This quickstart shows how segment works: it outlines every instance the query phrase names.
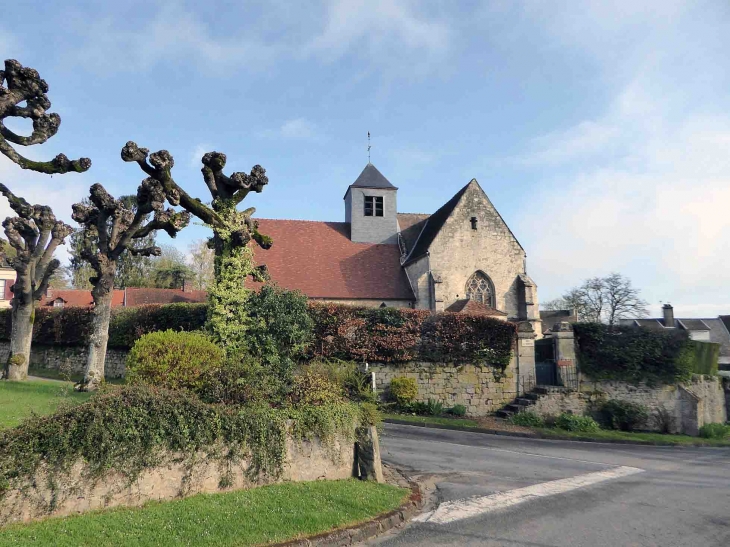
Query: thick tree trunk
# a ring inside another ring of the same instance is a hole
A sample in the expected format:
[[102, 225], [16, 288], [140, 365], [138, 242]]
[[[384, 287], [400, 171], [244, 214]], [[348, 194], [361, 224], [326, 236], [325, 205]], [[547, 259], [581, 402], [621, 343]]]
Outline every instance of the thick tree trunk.
[[105, 360], [108, 340], [109, 338], [109, 329], [113, 290], [103, 291], [103, 294], [94, 295], [95, 304], [92, 321], [92, 333], [90, 339], [87, 362], [84, 379], [81, 388], [86, 391], [93, 391], [98, 389], [105, 376]]
[[5, 374], [6, 379], [13, 380], [24, 380], [27, 378], [31, 349], [34, 315], [35, 302], [31, 300], [29, 303], [21, 304], [13, 301], [12, 318], [12, 326], [10, 348], [10, 355], [6, 365]]

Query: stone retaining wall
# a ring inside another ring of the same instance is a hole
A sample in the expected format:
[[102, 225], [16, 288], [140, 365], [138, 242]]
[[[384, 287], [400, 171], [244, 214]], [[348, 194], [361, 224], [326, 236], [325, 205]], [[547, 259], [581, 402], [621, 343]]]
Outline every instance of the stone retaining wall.
[[317, 439], [299, 442], [290, 438], [287, 442], [287, 454], [282, 476], [276, 477], [259, 475], [252, 478], [248, 472], [250, 461], [228, 466], [223, 462], [206, 458], [202, 453], [193, 458], [170, 455], [165, 459], [167, 463], [143, 472], [131, 485], [121, 473], [111, 470], [102, 477], [91, 481], [86, 463], [78, 462], [59, 481], [56, 475], [56, 489], [50, 490], [47, 473], [41, 470], [31, 482], [26, 481], [22, 488], [17, 487], [8, 491], [0, 500], [0, 524], [29, 521], [52, 516], [62, 516], [118, 506], [138, 506], [153, 500], [169, 500], [201, 493], [212, 493], [243, 489], [285, 481], [338, 480], [353, 476], [355, 460], [353, 443], [343, 438], [325, 446]]
[[542, 397], [529, 409], [543, 416], [555, 416], [563, 412], [578, 414], [591, 414], [597, 412], [603, 402], [614, 399], [638, 403], [647, 407], [651, 415], [650, 420], [645, 424], [644, 429], [658, 431], [662, 429], [662, 420], [658, 420], [660, 414], [666, 416], [670, 433], [682, 433], [690, 435], [698, 435], [700, 426], [709, 423], [725, 422], [728, 416], [726, 406], [725, 395], [721, 381], [718, 377], [695, 375], [691, 381], [684, 384], [657, 386], [640, 385], [635, 386], [622, 382], [582, 382], [579, 391], [569, 391], [557, 389]]
[[[31, 349], [30, 368], [37, 368], [67, 371], [72, 374], [79, 374], [84, 372], [87, 360], [88, 350], [87, 346], [70, 346], [33, 344]], [[108, 349], [106, 355], [105, 372], [106, 378], [123, 378], [125, 374], [125, 366], [128, 350]], [[5, 363], [10, 353], [10, 342], [0, 342], [0, 362]]]
[[369, 370], [375, 373], [375, 384], [377, 392], [383, 398], [388, 398], [390, 381], [396, 377], [407, 377], [416, 379], [418, 386], [418, 401], [426, 402], [430, 399], [441, 402], [446, 408], [459, 404], [466, 406], [468, 416], [483, 416], [498, 410], [508, 403], [512, 402], [517, 395], [514, 369], [511, 364], [502, 374], [499, 368], [488, 366], [483, 367], [467, 364], [415, 362], [388, 365], [376, 364], [370, 365]]

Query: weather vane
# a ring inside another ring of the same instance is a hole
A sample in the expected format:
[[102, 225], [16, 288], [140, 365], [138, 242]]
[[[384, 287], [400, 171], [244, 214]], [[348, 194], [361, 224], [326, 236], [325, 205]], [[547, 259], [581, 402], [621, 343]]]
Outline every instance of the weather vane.
[[369, 130], [367, 134], [368, 138], [368, 148], [367, 146], [368, 154], [368, 161], [369, 165], [371, 163], [370, 152], [371, 148], [370, 141], [370, 133]]

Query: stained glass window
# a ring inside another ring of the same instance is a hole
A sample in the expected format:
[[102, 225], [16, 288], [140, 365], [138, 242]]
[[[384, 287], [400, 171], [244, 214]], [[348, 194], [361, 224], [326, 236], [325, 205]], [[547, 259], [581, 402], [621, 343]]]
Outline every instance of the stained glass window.
[[481, 272], [476, 272], [468, 279], [466, 286], [466, 297], [471, 300], [493, 307], [494, 306], [492, 284], [489, 278]]

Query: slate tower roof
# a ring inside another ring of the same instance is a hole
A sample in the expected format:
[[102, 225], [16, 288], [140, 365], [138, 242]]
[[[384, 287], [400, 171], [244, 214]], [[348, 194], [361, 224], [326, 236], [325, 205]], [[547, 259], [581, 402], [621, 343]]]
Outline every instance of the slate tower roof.
[[368, 163], [356, 180], [350, 187], [361, 188], [367, 188], [390, 189], [397, 190], [373, 164]]

